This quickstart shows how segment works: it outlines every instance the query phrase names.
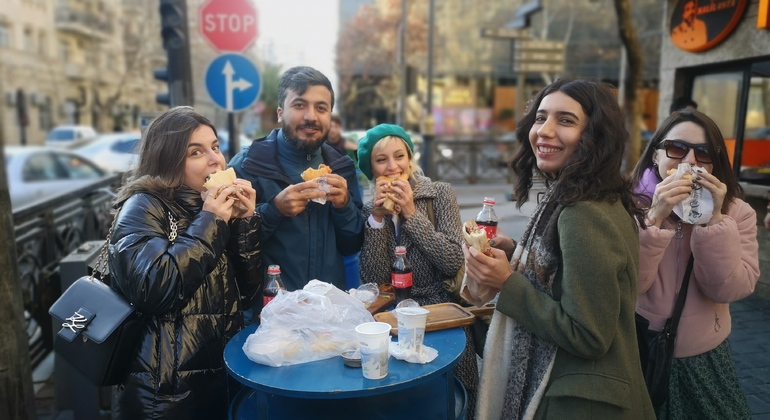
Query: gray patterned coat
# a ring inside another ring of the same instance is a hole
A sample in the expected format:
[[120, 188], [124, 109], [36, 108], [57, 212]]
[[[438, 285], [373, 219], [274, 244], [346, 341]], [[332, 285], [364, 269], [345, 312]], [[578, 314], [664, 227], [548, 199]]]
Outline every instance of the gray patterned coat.
[[[406, 258], [412, 267], [413, 273], [412, 298], [422, 305], [450, 302], [449, 296], [442, 287], [444, 279], [455, 276], [463, 261], [461, 229], [461, 222], [458, 204], [449, 184], [442, 182], [432, 182], [429, 178], [415, 174], [409, 179], [413, 190], [416, 213], [409, 219], [402, 222], [399, 244], [396, 240], [394, 223], [390, 217], [383, 218], [385, 225], [379, 229], [373, 229], [366, 222], [364, 241], [360, 257], [360, 272], [362, 283], [372, 282], [377, 284], [390, 283], [390, 268], [395, 259], [394, 248], [398, 245], [406, 246], [407, 250]], [[436, 225], [435, 229], [427, 214], [427, 208], [429, 200], [433, 200], [433, 209]], [[374, 204], [370, 201], [364, 205], [363, 212], [367, 221]]]

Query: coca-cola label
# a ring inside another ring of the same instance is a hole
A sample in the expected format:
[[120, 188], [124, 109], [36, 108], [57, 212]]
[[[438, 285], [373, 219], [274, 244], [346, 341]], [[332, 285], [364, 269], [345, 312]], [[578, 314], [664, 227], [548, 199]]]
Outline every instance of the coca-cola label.
[[392, 273], [391, 278], [392, 284], [394, 288], [404, 288], [412, 286], [412, 273], [406, 273], [400, 274], [396, 273]]
[[497, 226], [493, 226], [487, 225], [478, 224], [478, 227], [484, 229], [486, 233], [487, 238], [490, 240], [496, 236]]
[[263, 296], [263, 307], [267, 306], [267, 304], [271, 302], [275, 297], [273, 296]]

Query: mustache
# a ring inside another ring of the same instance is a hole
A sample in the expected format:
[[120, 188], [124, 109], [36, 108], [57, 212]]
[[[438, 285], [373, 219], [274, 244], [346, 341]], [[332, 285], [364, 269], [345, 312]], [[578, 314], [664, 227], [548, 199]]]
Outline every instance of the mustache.
[[316, 124], [310, 123], [306, 123], [308, 124], [304, 124], [297, 126], [297, 129], [313, 129], [321, 131], [321, 126]]

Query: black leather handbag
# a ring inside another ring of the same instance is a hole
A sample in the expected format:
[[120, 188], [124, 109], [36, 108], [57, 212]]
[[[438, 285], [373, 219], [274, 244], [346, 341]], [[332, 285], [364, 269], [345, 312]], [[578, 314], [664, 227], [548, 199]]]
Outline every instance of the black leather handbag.
[[63, 326], [55, 337], [54, 346], [56, 353], [97, 386], [106, 386], [118, 384], [123, 380], [130, 360], [137, 349], [137, 343], [142, 325], [140, 316], [122, 295], [103, 282], [91, 276], [84, 276], [75, 281], [50, 308], [49, 313]]
[[642, 370], [651, 400], [656, 410], [667, 400], [669, 392], [669, 382], [674, 353], [676, 336], [679, 322], [688, 290], [689, 281], [695, 259], [691, 255], [676, 302], [672, 317], [668, 318], [662, 331], [648, 331], [649, 321], [637, 313], [636, 315], [637, 333]]

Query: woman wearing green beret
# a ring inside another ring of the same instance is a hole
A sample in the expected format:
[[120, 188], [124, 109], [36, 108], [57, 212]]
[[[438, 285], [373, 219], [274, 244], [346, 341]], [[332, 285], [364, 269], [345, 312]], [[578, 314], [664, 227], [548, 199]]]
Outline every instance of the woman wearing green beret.
[[[407, 250], [406, 256], [412, 267], [413, 282], [411, 297], [421, 305], [449, 302], [450, 298], [443, 286], [444, 279], [455, 277], [463, 262], [460, 214], [458, 204], [449, 184], [442, 182], [434, 182], [422, 175], [414, 161], [414, 147], [410, 136], [399, 125], [381, 124], [369, 130], [359, 143], [358, 152], [360, 170], [372, 181], [372, 200], [364, 204], [363, 215], [366, 220], [364, 240], [360, 256], [360, 274], [363, 283], [371, 282], [378, 284], [391, 283], [390, 268], [395, 259], [394, 250], [396, 246], [405, 246]], [[468, 391], [469, 398], [468, 413], [473, 413], [478, 375], [475, 347], [466, 328], [467, 345], [463, 358], [456, 369], [456, 374]]]

